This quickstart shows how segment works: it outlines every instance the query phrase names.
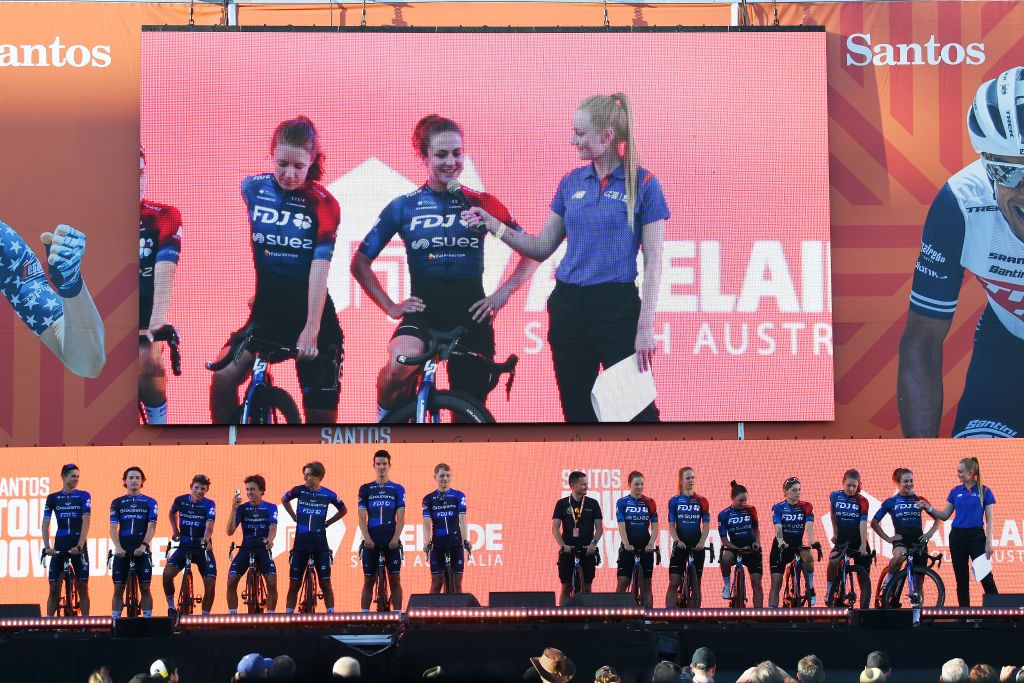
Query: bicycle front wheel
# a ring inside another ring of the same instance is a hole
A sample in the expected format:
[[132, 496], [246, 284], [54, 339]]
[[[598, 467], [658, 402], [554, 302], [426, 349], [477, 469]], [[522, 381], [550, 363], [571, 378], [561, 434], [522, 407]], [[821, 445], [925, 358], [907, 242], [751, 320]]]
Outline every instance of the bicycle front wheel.
[[260, 425], [273, 424], [301, 424], [302, 420], [298, 409], [290, 394], [282, 388], [266, 385], [261, 385], [253, 392], [248, 411], [243, 420], [243, 411], [239, 409], [236, 422], [240, 424]]
[[379, 569], [376, 584], [376, 593], [375, 600], [378, 612], [385, 612], [390, 611], [390, 596], [388, 590], [388, 581], [386, 573], [383, 569]]
[[[944, 584], [938, 574], [933, 569], [922, 567], [915, 567], [913, 573], [914, 584], [911, 591], [920, 599], [916, 606], [928, 608], [944, 606], [945, 594]], [[885, 591], [884, 605], [891, 608], [910, 607], [914, 606], [909, 597], [906, 588], [908, 577], [906, 569], [903, 569], [890, 580]]]
[[[442, 390], [432, 391], [428, 400], [427, 411], [439, 417], [438, 421], [442, 423], [471, 423], [486, 424], [495, 422], [494, 418], [483, 404], [473, 397], [465, 393]], [[390, 411], [382, 422], [392, 424], [416, 422], [416, 400], [414, 399]]]
[[743, 566], [738, 566], [735, 571], [731, 594], [731, 600], [730, 605], [734, 608], [741, 608], [745, 607], [745, 571]]

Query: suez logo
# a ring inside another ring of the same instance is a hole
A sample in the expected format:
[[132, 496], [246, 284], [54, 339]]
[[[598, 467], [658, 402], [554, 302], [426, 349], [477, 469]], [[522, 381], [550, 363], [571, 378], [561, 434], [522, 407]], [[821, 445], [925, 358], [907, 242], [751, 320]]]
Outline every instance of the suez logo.
[[267, 234], [255, 232], [251, 234], [253, 242], [270, 246], [276, 246], [287, 247], [295, 249], [313, 249], [313, 240], [310, 238], [288, 237], [280, 235]]
[[480, 243], [480, 237], [468, 237], [464, 236], [458, 237], [436, 236], [428, 239], [424, 238], [414, 240], [410, 245], [411, 250], [418, 250], [432, 248], [454, 247], [459, 248], [478, 248]]
[[914, 43], [901, 43], [897, 44], [879, 43], [873, 44], [871, 34], [851, 34], [846, 41], [846, 65], [860, 67], [875, 66], [920, 65], [979, 65], [985, 62], [985, 45], [981, 43], [970, 43], [965, 46], [958, 43], [940, 44], [933, 34], [924, 44]]
[[80, 44], [64, 45], [58, 35], [49, 45], [35, 44], [14, 45], [0, 43], [0, 67], [51, 67], [62, 68], [66, 66], [77, 68], [91, 67], [96, 68], [108, 68], [111, 63], [111, 47], [107, 45], [86, 46]]

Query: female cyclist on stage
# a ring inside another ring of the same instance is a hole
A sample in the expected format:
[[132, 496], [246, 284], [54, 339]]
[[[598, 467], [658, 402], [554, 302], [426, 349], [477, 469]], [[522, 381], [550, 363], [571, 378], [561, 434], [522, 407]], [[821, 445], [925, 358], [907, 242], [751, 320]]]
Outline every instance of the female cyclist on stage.
[[644, 475], [636, 470], [627, 475], [630, 493], [618, 500], [616, 504], [616, 518], [621, 541], [617, 565], [617, 592], [628, 592], [637, 557], [644, 576], [642, 591], [642, 602], [645, 607], [652, 607], [653, 599], [651, 586], [654, 564], [654, 550], [658, 542], [659, 532], [658, 514], [655, 500], [643, 495], [645, 480]]
[[[801, 501], [801, 483], [796, 477], [790, 477], [783, 484], [785, 499], [773, 506], [772, 511], [775, 534], [770, 554], [771, 588], [768, 607], [777, 608], [785, 569], [795, 556], [794, 547], [804, 546], [803, 538], [806, 529], [808, 547], [814, 544], [814, 519], [812, 506], [809, 502]], [[805, 550], [801, 553], [807, 584], [807, 596], [810, 606], [814, 606], [816, 600], [813, 585], [813, 559], [810, 552]]]
[[[650, 370], [657, 344], [652, 331], [661, 277], [665, 221], [670, 215], [659, 181], [639, 163], [629, 100], [623, 93], [596, 95], [583, 100], [573, 117], [573, 143], [585, 165], [564, 175], [551, 203], [551, 212], [538, 237], [508, 227], [503, 220], [481, 208], [472, 208], [465, 216], [469, 227], [482, 226], [522, 255], [541, 261], [550, 257], [565, 239], [567, 250], [556, 271], [556, 286], [547, 303], [550, 321], [548, 334], [564, 418], [568, 422], [596, 422], [590, 394], [601, 367], [607, 368], [636, 353], [640, 371]], [[636, 256], [642, 244], [644, 260], [643, 297], [638, 294]], [[659, 411], [653, 402], [632, 421], [658, 421]]]
[[[427, 181], [418, 189], [389, 202], [351, 260], [351, 273], [369, 297], [392, 319], [402, 319], [389, 342], [387, 363], [380, 371], [377, 382], [378, 420], [384, 419], [389, 410], [406, 401], [414, 387], [417, 368], [399, 363], [398, 356], [420, 356], [430, 338], [430, 330], [447, 331], [461, 325], [468, 330], [461, 340], [463, 346], [492, 360], [495, 352], [494, 317], [539, 265], [530, 259], [520, 259], [510, 276], [493, 294], [485, 294], [483, 284], [485, 235], [468, 227], [461, 214], [472, 205], [499, 217], [516, 231], [521, 230], [503, 204], [494, 196], [458, 185], [465, 159], [464, 138], [461, 126], [453, 120], [430, 114], [417, 122], [412, 139], [413, 149], [425, 166]], [[392, 301], [370, 265], [396, 233], [404, 241], [411, 282], [411, 297], [401, 302]], [[470, 356], [452, 356], [447, 364], [451, 389], [468, 393], [484, 403], [494, 384], [489, 372]]]
[[[249, 177], [242, 182], [242, 195], [248, 211], [256, 281], [250, 316], [243, 328], [232, 335], [225, 347], [236, 341], [250, 325], [257, 325], [258, 337], [284, 347], [297, 348], [296, 368], [302, 392], [306, 423], [336, 423], [339, 398], [339, 379], [343, 337], [326, 284], [341, 210], [336, 199], [318, 182], [323, 176], [324, 155], [321, 141], [313, 122], [303, 115], [280, 123], [271, 137], [270, 153], [273, 164], [273, 171]], [[246, 350], [238, 361], [215, 373], [211, 385], [211, 412], [213, 423], [232, 423], [238, 407], [238, 389], [253, 364], [253, 355]]]
[[[928, 501], [916, 494], [914, 476], [911, 470], [904, 468], [897, 468], [892, 475], [893, 482], [899, 487], [897, 493], [884, 501], [871, 521], [871, 527], [882, 540], [892, 545], [892, 558], [887, 572], [879, 583], [876, 595], [882, 596], [889, 580], [900, 568], [906, 555], [906, 548], [920, 542], [927, 543], [934, 534], [938, 526], [937, 522], [933, 522], [927, 532], [923, 532], [922, 517], [919, 501], [928, 506]], [[882, 528], [881, 522], [887, 514], [891, 516], [894, 532], [890, 537]]]
[[668, 507], [669, 532], [673, 542], [669, 571], [669, 585], [666, 596], [666, 608], [676, 607], [676, 594], [682, 582], [689, 556], [692, 555], [696, 571], [695, 600], [692, 607], [697, 608], [701, 607], [701, 581], [705, 557], [705, 546], [710, 529], [709, 505], [707, 499], [694, 492], [695, 473], [692, 467], [684, 467], [679, 472], [679, 494], [670, 499]]
[[730, 484], [731, 505], [718, 514], [719, 534], [722, 546], [721, 555], [721, 568], [724, 584], [722, 596], [725, 600], [731, 599], [730, 573], [732, 568], [736, 563], [737, 555], [742, 554], [744, 565], [750, 578], [753, 605], [756, 609], [763, 607], [763, 590], [761, 581], [763, 573], [763, 555], [760, 543], [760, 533], [757, 512], [755, 507], [747, 505], [748, 497], [747, 488], [733, 480]]
[[[867, 500], [861, 493], [861, 475], [856, 469], [848, 469], [843, 476], [843, 488], [830, 493], [830, 514], [833, 532], [831, 541], [834, 548], [837, 544], [850, 543], [846, 555], [854, 559], [855, 564], [869, 570], [871, 562], [867, 540], [867, 517], [869, 505]], [[837, 575], [842, 555], [834, 551], [829, 557], [827, 572], [827, 590], [826, 595], [830, 594], [833, 583]], [[862, 595], [867, 595], [869, 590], [869, 573], [858, 574]]]

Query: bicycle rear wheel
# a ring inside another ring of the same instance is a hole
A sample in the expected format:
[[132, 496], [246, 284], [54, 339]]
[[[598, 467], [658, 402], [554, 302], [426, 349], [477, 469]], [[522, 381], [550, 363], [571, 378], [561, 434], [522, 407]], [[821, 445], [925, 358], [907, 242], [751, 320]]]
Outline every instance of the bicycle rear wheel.
[[290, 394], [282, 388], [268, 385], [260, 385], [254, 389], [250, 403], [247, 419], [243, 421], [241, 408], [239, 408], [235, 422], [241, 424], [259, 425], [274, 424], [301, 424], [302, 420], [298, 409]]
[[390, 597], [388, 589], [388, 583], [387, 574], [383, 566], [378, 569], [377, 579], [375, 585], [375, 602], [378, 612], [385, 612], [390, 611]]
[[582, 569], [579, 564], [574, 562], [572, 576], [572, 580], [570, 586], [570, 597], [582, 593], [583, 589], [583, 580]]
[[454, 594], [454, 571], [450, 565], [445, 567], [443, 577], [442, 588], [442, 592], [446, 594]]
[[193, 584], [191, 571], [187, 571], [182, 573], [182, 581], [177, 602], [177, 610], [179, 615], [189, 615], [193, 614]]
[[314, 613], [316, 608], [316, 592], [317, 588], [313, 570], [308, 568], [304, 575], [300, 595], [300, 600], [299, 609], [300, 613]]
[[125, 590], [125, 604], [127, 617], [134, 618], [141, 616], [140, 595], [140, 588], [138, 578], [133, 572], [129, 577]]
[[846, 606], [853, 608], [869, 609], [872, 595], [871, 586], [870, 573], [867, 568], [853, 564], [850, 565], [846, 577], [846, 582], [847, 596], [853, 596], [853, 600], [846, 599]]
[[684, 582], [684, 589], [682, 593], [683, 597], [683, 608], [690, 608], [696, 606], [697, 587], [697, 574], [694, 565], [688, 565]]
[[[915, 593], [920, 596], [920, 603], [915, 606], [931, 608], [944, 606], [945, 594], [944, 584], [938, 574], [930, 568], [915, 567], [913, 573], [915, 584]], [[913, 607], [906, 590], [907, 578], [907, 572], [904, 568], [890, 580], [885, 591], [884, 605], [891, 608]]]
[[[473, 397], [464, 393], [445, 390], [436, 390], [431, 393], [427, 407], [428, 411], [438, 415], [440, 423], [474, 423], [483, 424], [495, 422], [494, 418], [483, 404]], [[415, 422], [416, 416], [416, 400], [414, 399], [390, 411], [382, 422], [390, 424]]]
[[251, 568], [246, 575], [246, 587], [244, 597], [246, 601], [247, 611], [250, 614], [259, 614], [263, 612], [262, 607], [263, 603], [261, 587], [261, 576]]
[[735, 569], [733, 583], [731, 591], [730, 606], [734, 608], [745, 608], [745, 571], [743, 566], [740, 566]]

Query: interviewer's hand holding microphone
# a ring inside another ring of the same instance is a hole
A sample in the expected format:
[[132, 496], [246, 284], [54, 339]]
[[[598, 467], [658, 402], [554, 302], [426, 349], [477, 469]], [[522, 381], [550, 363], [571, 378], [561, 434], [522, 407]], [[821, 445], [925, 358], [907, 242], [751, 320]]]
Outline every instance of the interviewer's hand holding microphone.
[[[460, 216], [469, 229], [475, 230], [483, 235], [490, 233], [500, 240], [509, 228], [481, 208], [472, 206], [456, 180], [448, 185], [448, 192], [456, 197], [465, 209]], [[469, 310], [475, 323], [483, 323], [492, 319], [507, 303], [510, 292], [499, 289], [494, 293], [481, 299], [470, 306]]]

